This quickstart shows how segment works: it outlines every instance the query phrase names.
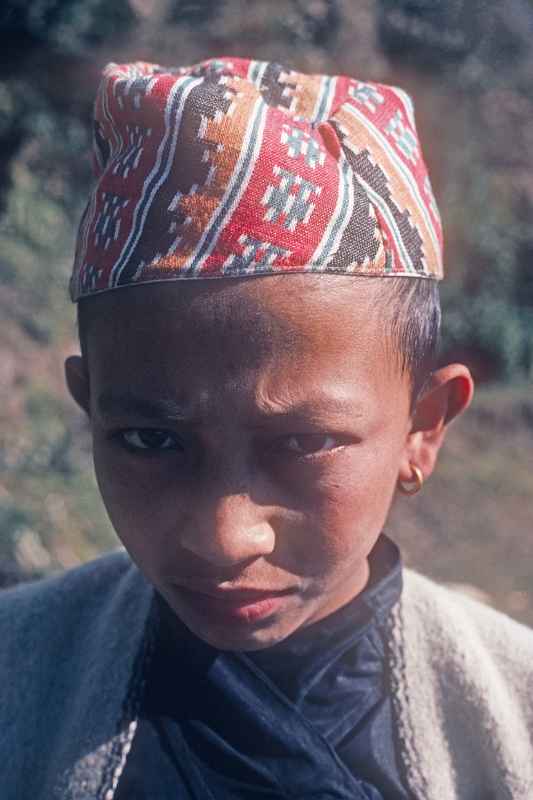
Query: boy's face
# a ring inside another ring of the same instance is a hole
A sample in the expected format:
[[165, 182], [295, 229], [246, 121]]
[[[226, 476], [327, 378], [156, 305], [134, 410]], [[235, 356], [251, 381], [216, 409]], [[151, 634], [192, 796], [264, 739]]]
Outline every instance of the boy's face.
[[256, 649], [276, 643], [298, 629], [336, 610], [363, 589], [368, 576], [367, 557], [382, 530], [401, 467], [406, 461], [410, 427], [410, 386], [390, 351], [393, 346], [376, 293], [378, 281], [344, 278], [318, 281], [305, 275], [190, 282], [133, 286], [91, 299], [92, 309], [88, 341], [89, 402], [98, 483], [112, 523], [133, 559], [186, 625], [201, 638], [222, 649]]

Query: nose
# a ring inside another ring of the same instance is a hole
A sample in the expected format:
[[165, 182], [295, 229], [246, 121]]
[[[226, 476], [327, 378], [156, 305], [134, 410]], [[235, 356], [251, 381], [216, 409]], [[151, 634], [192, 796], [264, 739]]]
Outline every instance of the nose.
[[275, 533], [266, 516], [266, 509], [255, 503], [248, 493], [222, 495], [209, 501], [199, 499], [200, 509], [191, 515], [180, 536], [180, 542], [183, 547], [202, 559], [217, 567], [227, 567], [271, 554], [275, 546]]

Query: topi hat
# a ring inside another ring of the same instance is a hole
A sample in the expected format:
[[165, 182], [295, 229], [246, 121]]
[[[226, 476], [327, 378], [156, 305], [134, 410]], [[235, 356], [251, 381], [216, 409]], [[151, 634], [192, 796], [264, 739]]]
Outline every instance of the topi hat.
[[404, 90], [343, 76], [306, 75], [273, 63], [224, 57], [181, 68], [167, 68], [143, 62], [122, 65], [110, 64], [104, 71], [95, 104], [94, 159], [96, 182], [80, 224], [70, 291], [73, 300], [126, 285], [170, 280], [249, 276], [301, 272], [442, 279], [442, 232], [440, 219], [416, 132], [412, 102]]

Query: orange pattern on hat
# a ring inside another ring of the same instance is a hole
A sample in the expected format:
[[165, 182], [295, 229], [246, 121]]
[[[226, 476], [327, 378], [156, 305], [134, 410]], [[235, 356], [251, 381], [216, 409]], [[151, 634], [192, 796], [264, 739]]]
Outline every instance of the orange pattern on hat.
[[211, 59], [195, 66], [172, 69], [144, 63], [107, 66], [95, 103], [94, 161], [97, 180], [80, 225], [71, 288], [72, 300], [134, 283], [306, 271], [431, 278], [442, 278], [442, 236], [440, 220], [418, 140], [411, 101], [402, 90], [380, 84], [366, 83], [344, 76], [304, 75], [273, 63], [228, 58]]

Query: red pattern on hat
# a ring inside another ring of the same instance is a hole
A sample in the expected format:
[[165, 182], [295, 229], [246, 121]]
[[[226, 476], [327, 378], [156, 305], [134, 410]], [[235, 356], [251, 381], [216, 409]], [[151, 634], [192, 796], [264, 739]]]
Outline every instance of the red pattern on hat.
[[147, 63], [107, 66], [95, 103], [94, 162], [97, 182], [80, 225], [71, 289], [72, 299], [134, 283], [307, 271], [442, 278], [442, 236], [440, 220], [417, 137], [411, 100], [402, 90], [380, 84], [365, 83], [344, 76], [304, 75], [272, 63], [229, 58], [213, 59], [188, 68], [168, 69]]

